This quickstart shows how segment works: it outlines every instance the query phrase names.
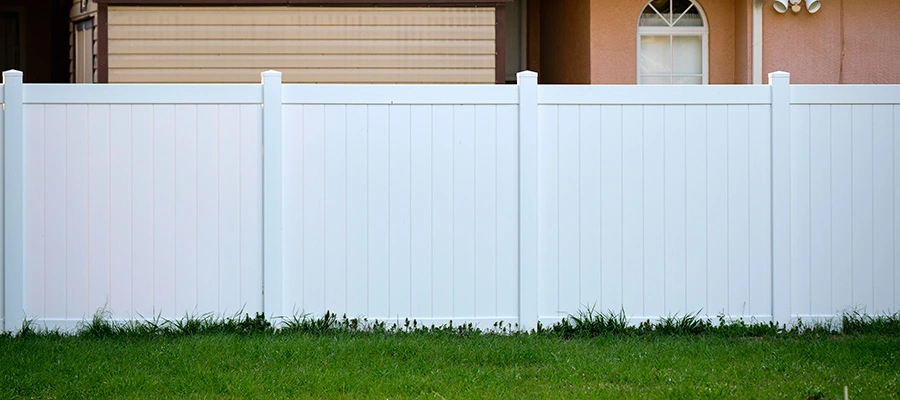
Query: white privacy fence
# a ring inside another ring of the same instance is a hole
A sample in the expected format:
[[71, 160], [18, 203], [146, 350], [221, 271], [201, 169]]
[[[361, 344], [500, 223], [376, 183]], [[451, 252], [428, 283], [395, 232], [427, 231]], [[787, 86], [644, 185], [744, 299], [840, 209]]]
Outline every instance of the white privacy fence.
[[4, 237], [2, 303], [5, 330], [17, 329], [25, 317], [68, 329], [103, 307], [120, 319], [264, 311], [269, 316], [330, 312], [388, 320], [411, 318], [427, 324], [475, 322], [484, 328], [499, 320], [527, 327], [552, 322], [587, 307], [616, 310], [641, 319], [694, 312], [789, 322], [796, 318], [828, 317], [852, 308], [878, 313], [900, 310], [898, 260], [900, 178], [900, 86], [790, 86], [787, 74], [773, 73], [770, 86], [538, 86], [534, 73], [522, 73], [517, 86], [282, 85], [278, 72], [263, 73], [263, 85], [22, 85], [20, 72], [6, 72], [2, 93]]
[[771, 264], [771, 226], [770, 87], [763, 86], [668, 88], [625, 87], [609, 93], [595, 88], [547, 87], [538, 96], [538, 314], [541, 318], [564, 317], [589, 304], [601, 309], [626, 310], [627, 314], [641, 318], [698, 312], [772, 319]]

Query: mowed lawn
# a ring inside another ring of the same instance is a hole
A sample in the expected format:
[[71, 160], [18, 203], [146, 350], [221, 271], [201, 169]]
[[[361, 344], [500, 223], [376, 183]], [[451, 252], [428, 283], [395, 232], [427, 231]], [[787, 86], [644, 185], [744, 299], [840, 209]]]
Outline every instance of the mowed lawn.
[[35, 397], [121, 397], [340, 398], [344, 397], [375, 398], [744, 398], [841, 399], [846, 385], [852, 399], [900, 398], [900, 338], [892, 334], [802, 335], [732, 338], [715, 335], [662, 336], [606, 336], [567, 339], [551, 335], [512, 335], [480, 334], [461, 337], [447, 334], [303, 333], [229, 334], [206, 333], [173, 337], [162, 336], [93, 338], [69, 336], [0, 337], [0, 398]]

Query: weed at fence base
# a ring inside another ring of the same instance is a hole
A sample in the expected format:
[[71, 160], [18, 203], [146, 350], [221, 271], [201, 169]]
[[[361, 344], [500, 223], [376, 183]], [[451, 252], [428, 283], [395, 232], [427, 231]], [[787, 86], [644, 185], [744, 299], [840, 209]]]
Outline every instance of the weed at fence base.
[[442, 325], [425, 325], [409, 318], [393, 323], [361, 317], [350, 318], [345, 314], [340, 317], [329, 311], [320, 317], [304, 314], [268, 319], [263, 312], [252, 315], [240, 312], [230, 316], [215, 317], [211, 314], [189, 315], [176, 319], [166, 319], [158, 315], [150, 319], [115, 321], [107, 309], [101, 307], [90, 320], [81, 322], [74, 333], [70, 333], [38, 327], [35, 319], [26, 319], [18, 333], [5, 332], [1, 335], [23, 338], [39, 336], [73, 336], [89, 338], [102, 338], [116, 336], [182, 336], [204, 334], [294, 334], [315, 335], [338, 334], [394, 334], [442, 335], [463, 337], [489, 334], [498, 335], [532, 335], [555, 336], [565, 339], [607, 336], [686, 336], [709, 335], [724, 337], [756, 337], [869, 334], [884, 335], [900, 335], [900, 313], [871, 316], [855, 310], [842, 313], [839, 325], [831, 321], [814, 321], [810, 323], [799, 320], [790, 327], [780, 326], [772, 322], [745, 321], [741, 319], [726, 319], [724, 315], [717, 315], [717, 323], [696, 313], [662, 317], [656, 323], [648, 320], [632, 325], [623, 310], [601, 312], [592, 307], [586, 307], [550, 326], [545, 326], [539, 321], [536, 328], [529, 331], [520, 330], [518, 325], [498, 321], [485, 330], [471, 323], [454, 325], [452, 320]]

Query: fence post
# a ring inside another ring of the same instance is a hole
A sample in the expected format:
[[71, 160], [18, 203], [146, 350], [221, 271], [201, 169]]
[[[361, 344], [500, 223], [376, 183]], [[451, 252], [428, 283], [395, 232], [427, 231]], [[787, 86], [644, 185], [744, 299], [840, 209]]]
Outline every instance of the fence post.
[[4, 96], [3, 141], [3, 222], [3, 235], [4, 311], [4, 330], [11, 331], [18, 330], [23, 324], [25, 317], [25, 297], [24, 240], [25, 236], [24, 225], [24, 157], [25, 151], [24, 144], [23, 75], [21, 71], [12, 70], [3, 72]]
[[538, 222], [538, 153], [537, 148], [538, 140], [537, 73], [529, 71], [524, 71], [517, 74], [519, 97], [519, 236], [519, 325], [521, 330], [529, 330], [535, 328], [538, 322], [538, 256], [537, 252]]
[[771, 123], [772, 163], [771, 167], [772, 179], [772, 222], [772, 269], [771, 273], [772, 287], [772, 318], [777, 323], [786, 324], [790, 323], [792, 307], [791, 302], [791, 220], [790, 216], [791, 206], [791, 184], [790, 135], [791, 131], [790, 98], [790, 73], [779, 71], [768, 74], [771, 91]]
[[282, 136], [282, 74], [277, 71], [262, 71], [263, 111], [263, 274], [263, 310], [270, 318], [283, 316], [283, 243], [282, 164], [283, 145]]

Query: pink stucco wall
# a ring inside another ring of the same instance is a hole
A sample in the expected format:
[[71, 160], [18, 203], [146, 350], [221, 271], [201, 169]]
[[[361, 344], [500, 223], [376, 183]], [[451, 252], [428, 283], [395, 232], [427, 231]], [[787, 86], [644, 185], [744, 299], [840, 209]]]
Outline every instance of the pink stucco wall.
[[636, 84], [636, 27], [639, 15], [644, 6], [644, 1], [616, 1], [590, 0], [590, 22], [591, 84]]
[[778, 70], [790, 72], [792, 83], [811, 84], [863, 83], [870, 84], [900, 83], [900, 23], [897, 18], [900, 4], [897, 0], [836, 0], [824, 1], [818, 13], [810, 14], [804, 8], [798, 15], [789, 11], [784, 14], [777, 13], [772, 6], [773, 0], [767, 0], [764, 9], [764, 25], [763, 74]]

